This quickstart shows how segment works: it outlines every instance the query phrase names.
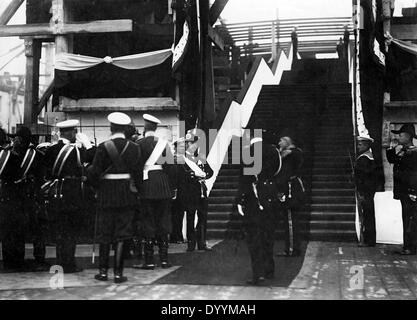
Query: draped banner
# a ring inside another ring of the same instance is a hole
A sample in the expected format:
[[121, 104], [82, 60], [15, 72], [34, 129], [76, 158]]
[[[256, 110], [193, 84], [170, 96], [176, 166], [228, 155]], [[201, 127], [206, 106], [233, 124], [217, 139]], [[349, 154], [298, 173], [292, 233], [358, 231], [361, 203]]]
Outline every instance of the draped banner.
[[190, 33], [189, 26], [187, 21], [185, 21], [183, 27], [183, 33], [178, 43], [174, 48], [172, 66], [173, 72], [175, 72], [180, 64], [181, 64], [187, 51], [188, 46], [188, 42]]
[[99, 58], [75, 54], [63, 53], [56, 56], [55, 65], [55, 69], [66, 71], [78, 71], [93, 67], [99, 64], [104, 63], [112, 64], [118, 67], [131, 70], [135, 70], [142, 69], [158, 65], [162, 63], [172, 55], [172, 49], [165, 49], [162, 50], [125, 56], [113, 58], [108, 56], [103, 58]]
[[411, 42], [404, 41], [392, 38], [392, 36], [388, 35], [387, 36], [388, 41], [389, 41], [393, 43], [403, 50], [414, 55], [417, 55], [417, 44], [415, 44]]

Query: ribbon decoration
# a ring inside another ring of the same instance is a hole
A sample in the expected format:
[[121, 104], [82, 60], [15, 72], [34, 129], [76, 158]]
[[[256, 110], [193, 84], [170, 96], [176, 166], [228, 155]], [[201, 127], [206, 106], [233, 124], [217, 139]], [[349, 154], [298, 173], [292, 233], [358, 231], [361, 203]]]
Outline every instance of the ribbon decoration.
[[412, 42], [395, 39], [387, 32], [386, 34], [385, 32], [385, 38], [387, 39], [387, 43], [389, 44], [393, 43], [403, 50], [414, 55], [417, 55], [417, 44], [412, 43]]
[[78, 71], [90, 68], [103, 63], [111, 64], [124, 69], [135, 70], [142, 69], [158, 65], [162, 63], [172, 55], [172, 48], [161, 50], [131, 55], [112, 58], [112, 57], [107, 56], [103, 58], [99, 58], [75, 54], [63, 53], [57, 55], [55, 61], [55, 69], [66, 71]]

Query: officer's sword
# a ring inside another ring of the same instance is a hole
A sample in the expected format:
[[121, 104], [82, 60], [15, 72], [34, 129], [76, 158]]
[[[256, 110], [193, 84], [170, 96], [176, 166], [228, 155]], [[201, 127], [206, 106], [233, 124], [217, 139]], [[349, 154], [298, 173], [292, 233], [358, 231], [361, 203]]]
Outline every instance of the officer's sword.
[[260, 200], [258, 195], [257, 184], [258, 180], [259, 182], [257, 175], [256, 177], [256, 181], [252, 183], [252, 187], [255, 197], [256, 198], [259, 209], [262, 211], [264, 210], [264, 207], [261, 205]]

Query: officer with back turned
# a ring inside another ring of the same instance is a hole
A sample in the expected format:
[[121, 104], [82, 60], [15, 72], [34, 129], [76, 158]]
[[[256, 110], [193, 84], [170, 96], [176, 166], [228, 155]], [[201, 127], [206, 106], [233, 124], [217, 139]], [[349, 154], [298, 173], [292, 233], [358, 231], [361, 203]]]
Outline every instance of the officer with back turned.
[[9, 134], [13, 138], [13, 142], [11, 146], [0, 151], [0, 177], [2, 181], [2, 186], [0, 198], [2, 203], [2, 220], [1, 224], [2, 232], [2, 237], [3, 259], [5, 269], [20, 269], [24, 268], [25, 247], [25, 241], [29, 240], [27, 235], [31, 234], [33, 239], [34, 249], [33, 254], [36, 262], [35, 270], [40, 271], [48, 267], [45, 261], [45, 241], [46, 217], [40, 207], [40, 187], [43, 181], [42, 168], [42, 154], [36, 150], [35, 146], [31, 143], [32, 135], [30, 129], [21, 125], [16, 134]]
[[83, 208], [84, 194], [86, 190], [85, 177], [85, 167], [86, 163], [91, 163], [94, 156], [95, 149], [88, 138], [83, 134], [77, 133], [78, 120], [67, 120], [56, 124], [60, 132], [60, 137], [57, 143], [49, 147], [45, 153], [44, 164], [46, 169], [47, 185], [44, 185], [45, 192], [49, 202], [49, 212], [52, 217], [56, 243], [56, 250], [57, 264], [63, 267], [64, 273], [72, 273], [82, 271], [76, 266], [75, 255], [77, 238], [79, 234], [81, 214]]
[[140, 163], [140, 154], [137, 145], [127, 139], [125, 135], [126, 128], [131, 122], [130, 117], [124, 113], [114, 112], [108, 116], [112, 136], [109, 140], [99, 145], [92, 164], [87, 171], [88, 178], [97, 189], [99, 210], [97, 219], [98, 233], [98, 240], [100, 244], [99, 255], [99, 272], [94, 279], [101, 281], [108, 281], [108, 276], [110, 244], [115, 242], [114, 273], [114, 283], [123, 283], [128, 280], [123, 274], [123, 250], [124, 242], [133, 238], [135, 211], [137, 204], [137, 194], [141, 184]]
[[160, 263], [162, 268], [169, 268], [171, 265], [168, 260], [168, 238], [171, 231], [171, 202], [174, 195], [174, 190], [172, 169], [174, 166], [174, 157], [167, 141], [156, 136], [156, 130], [160, 120], [153, 116], [145, 113], [143, 117], [145, 123], [144, 138], [138, 141], [138, 144], [141, 156], [141, 163], [140, 168], [143, 168], [143, 180], [139, 193], [142, 205], [141, 210], [141, 220], [143, 224], [143, 232], [145, 240], [144, 255], [145, 253], [145, 262], [141, 267], [146, 270], [152, 270], [155, 268], [154, 257], [154, 247], [155, 241], [159, 248]]

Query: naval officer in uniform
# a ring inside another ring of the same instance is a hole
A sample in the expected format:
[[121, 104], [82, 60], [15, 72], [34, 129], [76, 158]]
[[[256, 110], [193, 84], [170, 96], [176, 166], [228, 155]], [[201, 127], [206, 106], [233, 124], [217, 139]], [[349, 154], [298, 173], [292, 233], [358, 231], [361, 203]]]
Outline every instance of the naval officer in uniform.
[[372, 138], [365, 136], [359, 136], [357, 139], [357, 146], [358, 156], [355, 162], [354, 171], [354, 179], [359, 203], [361, 222], [361, 241], [358, 246], [367, 246], [371, 247], [375, 246], [376, 242], [375, 214], [374, 203], [374, 198], [377, 185], [375, 163], [373, 155], [371, 150], [371, 146], [374, 141]]
[[394, 180], [394, 199], [401, 200], [403, 227], [403, 249], [398, 253], [402, 255], [416, 255], [417, 251], [417, 208], [415, 199], [412, 196], [415, 188], [417, 175], [417, 147], [413, 144], [413, 139], [417, 138], [414, 125], [413, 123], [406, 123], [398, 130], [392, 130], [393, 133], [398, 135], [398, 141], [393, 142], [391, 148], [386, 150], [386, 154], [388, 162], [394, 164], [393, 172]]
[[252, 269], [252, 278], [246, 282], [251, 285], [259, 285], [266, 279], [274, 279], [275, 267], [273, 253], [274, 243], [275, 237], [274, 236], [276, 224], [275, 210], [278, 200], [278, 191], [274, 177], [279, 173], [281, 166], [281, 157], [278, 149], [272, 144], [259, 137], [255, 137], [250, 141], [251, 155], [256, 153], [262, 155], [261, 159], [256, 159], [262, 163], [262, 168], [260, 173], [246, 174], [243, 172], [239, 180], [239, 188], [237, 200], [237, 206], [239, 214], [243, 217], [246, 232], [248, 248], [250, 253]]
[[[208, 205], [207, 187], [205, 181], [213, 176], [213, 171], [207, 162], [205, 155], [198, 151], [198, 137], [190, 130], [184, 139], [187, 147], [185, 156], [178, 160], [183, 164], [178, 166], [178, 189], [177, 198], [186, 212], [187, 226], [187, 236], [188, 244], [187, 251], [191, 252], [195, 250], [196, 244], [198, 250], [210, 251], [212, 249], [207, 247], [206, 240]], [[197, 223], [195, 226], [195, 219], [197, 215]]]
[[115, 243], [114, 269], [114, 283], [121, 283], [127, 281], [127, 277], [123, 276], [123, 246], [125, 241], [133, 238], [134, 230], [135, 207], [137, 203], [138, 190], [141, 184], [140, 163], [141, 156], [136, 144], [125, 138], [126, 126], [130, 125], [131, 119], [128, 115], [118, 112], [109, 114], [108, 118], [112, 135], [109, 140], [99, 145], [92, 164], [87, 170], [87, 178], [97, 189], [99, 211], [97, 218], [99, 250], [99, 272], [94, 278], [101, 281], [108, 281], [110, 243]]
[[154, 257], [154, 240], [159, 248], [160, 263], [162, 268], [168, 268], [171, 266], [168, 260], [168, 236], [171, 231], [171, 202], [174, 195], [173, 177], [174, 157], [167, 141], [157, 137], [155, 133], [160, 120], [153, 116], [148, 114], [144, 114], [144, 137], [137, 142], [141, 156], [141, 163], [140, 168], [143, 168], [143, 179], [139, 193], [142, 205], [141, 212], [141, 218], [143, 225], [143, 233], [145, 240], [144, 254], [145, 256], [145, 262], [141, 267], [146, 270], [152, 270], [155, 268]]
[[44, 165], [46, 169], [46, 177], [49, 182], [47, 194], [49, 204], [48, 208], [53, 220], [56, 242], [56, 252], [57, 264], [63, 267], [64, 273], [72, 273], [82, 271], [76, 265], [75, 256], [76, 244], [80, 228], [80, 222], [84, 199], [85, 185], [85, 167], [87, 163], [91, 163], [94, 156], [95, 150], [91, 143], [89, 138], [83, 134], [76, 132], [79, 125], [79, 120], [67, 120], [56, 124], [60, 133], [60, 137], [57, 143], [52, 145], [46, 150], [44, 158]]
[[9, 134], [13, 139], [13, 144], [9, 149], [0, 151], [0, 177], [2, 180], [2, 188], [0, 196], [0, 200], [2, 203], [2, 238], [3, 260], [5, 269], [15, 268], [20, 269], [24, 267], [25, 247], [25, 240], [28, 240], [26, 234], [31, 233], [34, 241], [34, 249], [33, 253], [36, 264], [35, 270], [40, 271], [48, 267], [45, 261], [45, 240], [46, 218], [40, 208], [40, 187], [43, 181], [42, 166], [42, 154], [36, 150], [35, 146], [31, 142], [32, 135], [29, 128], [22, 126], [17, 130], [16, 134]]

